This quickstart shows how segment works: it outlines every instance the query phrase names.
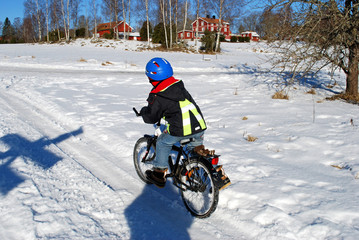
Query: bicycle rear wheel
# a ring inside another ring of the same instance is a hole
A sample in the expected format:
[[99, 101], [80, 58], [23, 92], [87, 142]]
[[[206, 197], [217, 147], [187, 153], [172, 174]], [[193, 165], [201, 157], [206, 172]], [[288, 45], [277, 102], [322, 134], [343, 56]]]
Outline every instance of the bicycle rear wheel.
[[150, 183], [147, 179], [145, 174], [146, 170], [152, 170], [153, 166], [153, 161], [155, 157], [155, 145], [151, 143], [148, 153], [147, 153], [149, 137], [141, 137], [136, 143], [134, 147], [134, 151], [133, 155], [134, 165], [137, 173], [141, 180], [145, 182], [146, 183]]
[[218, 200], [219, 192], [218, 188], [214, 185], [213, 176], [211, 172], [203, 161], [195, 159], [196, 160], [191, 160], [185, 165], [186, 171], [186, 175], [182, 177], [183, 187], [181, 194], [183, 201], [187, 209], [196, 217], [201, 218], [205, 218], [210, 216], [216, 209], [218, 204]]

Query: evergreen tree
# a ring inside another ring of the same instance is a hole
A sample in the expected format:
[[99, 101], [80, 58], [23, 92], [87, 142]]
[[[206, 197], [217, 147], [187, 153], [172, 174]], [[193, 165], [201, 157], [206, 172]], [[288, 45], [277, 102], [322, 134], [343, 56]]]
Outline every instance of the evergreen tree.
[[165, 38], [165, 32], [164, 27], [162, 22], [158, 24], [154, 27], [154, 29], [152, 38], [152, 42], [155, 43], [161, 43], [164, 47], [166, 43]]
[[[142, 41], [146, 41], [148, 40], [147, 37], [147, 22], [146, 20], [143, 24], [141, 29], [140, 30], [140, 36]], [[149, 31], [151, 37], [152, 34], [152, 26], [150, 22], [149, 24]]]
[[201, 39], [202, 44], [204, 48], [205, 52], [211, 52], [215, 51], [216, 47], [216, 33], [214, 32], [212, 32], [207, 29], [204, 31], [204, 35]]
[[4, 23], [3, 26], [2, 32], [2, 36], [5, 42], [6, 41], [10, 41], [14, 33], [12, 32], [14, 32], [12, 27], [11, 24], [10, 20], [7, 18], [6, 18]]

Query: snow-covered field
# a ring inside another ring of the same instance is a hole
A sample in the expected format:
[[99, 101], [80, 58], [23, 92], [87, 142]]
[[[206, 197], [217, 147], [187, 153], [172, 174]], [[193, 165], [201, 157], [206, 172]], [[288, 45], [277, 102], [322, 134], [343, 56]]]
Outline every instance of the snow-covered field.
[[[135, 42], [107, 42], [92, 45], [88, 41], [81, 40], [67, 45], [0, 45], [0, 239], [255, 239], [357, 239], [359, 235], [359, 137], [359, 106], [337, 101], [325, 101], [326, 97], [345, 88], [345, 75], [336, 72], [333, 81], [323, 73], [310, 82], [317, 85], [315, 96], [307, 93], [311, 87], [305, 83], [295, 86], [289, 93], [289, 100], [271, 99], [277, 89], [278, 71], [270, 70], [266, 58], [273, 53], [263, 44], [222, 44], [223, 54], [205, 56], [198, 54], [157, 52], [136, 50]], [[231, 186], [220, 192], [218, 208], [209, 219], [194, 219], [185, 209], [177, 189], [170, 183], [163, 190], [141, 182], [137, 176], [132, 161], [133, 144], [144, 134], [153, 132], [152, 126], [145, 124], [132, 113], [132, 108], [144, 106], [151, 87], [144, 74], [144, 67], [148, 60], [156, 56], [166, 57], [173, 65], [176, 77], [182, 79], [204, 113], [208, 126], [205, 137], [205, 146], [222, 155], [220, 160], [232, 182]], [[247, 141], [248, 136], [257, 137], [255, 142]], [[335, 81], [339, 83], [332, 88], [326, 87]]]

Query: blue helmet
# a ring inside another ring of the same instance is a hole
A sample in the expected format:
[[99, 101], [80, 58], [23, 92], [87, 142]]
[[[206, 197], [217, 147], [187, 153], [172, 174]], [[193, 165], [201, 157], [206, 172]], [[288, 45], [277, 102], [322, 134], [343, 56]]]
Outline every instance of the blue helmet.
[[146, 68], [146, 75], [151, 79], [157, 81], [161, 81], [173, 76], [173, 70], [169, 62], [166, 59], [157, 57], [152, 59], [147, 63]]

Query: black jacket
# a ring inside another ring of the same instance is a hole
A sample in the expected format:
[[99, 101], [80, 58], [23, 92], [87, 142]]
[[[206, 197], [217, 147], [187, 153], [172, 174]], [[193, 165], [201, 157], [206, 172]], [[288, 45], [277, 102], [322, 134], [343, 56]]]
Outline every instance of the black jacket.
[[[149, 123], [153, 124], [158, 122], [163, 117], [168, 123], [168, 127], [167, 129], [172, 136], [184, 136], [197, 133], [206, 130], [206, 125], [202, 113], [192, 97], [185, 88], [183, 82], [172, 77], [162, 81], [152, 89], [147, 100], [148, 106], [142, 108], [140, 113], [145, 123]], [[184, 131], [183, 114], [184, 108], [181, 111], [180, 102], [192, 103], [192, 110], [188, 111], [190, 119], [190, 130]], [[202, 123], [198, 120], [203, 120]]]

